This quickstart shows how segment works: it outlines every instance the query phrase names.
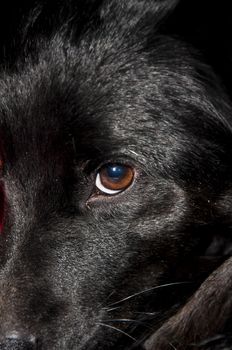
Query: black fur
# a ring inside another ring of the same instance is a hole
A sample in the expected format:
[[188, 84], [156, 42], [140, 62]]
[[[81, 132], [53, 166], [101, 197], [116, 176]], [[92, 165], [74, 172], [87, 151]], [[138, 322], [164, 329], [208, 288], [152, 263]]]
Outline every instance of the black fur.
[[[162, 33], [159, 27], [175, 6], [177, 1], [106, 0], [71, 3], [61, 4], [55, 9], [46, 2], [31, 12], [29, 20], [23, 30], [20, 43], [2, 68], [0, 87], [1, 179], [3, 229], [0, 238], [0, 349], [85, 350], [146, 348], [144, 349], [232, 349], [230, 318], [231, 312], [231, 260], [219, 267], [231, 252], [230, 226], [231, 222], [232, 130], [230, 101], [221, 87], [221, 83], [210, 68], [193, 49], [183, 42]], [[97, 190], [95, 184], [96, 174], [103, 165], [111, 162], [127, 164], [135, 169], [135, 179], [131, 186], [117, 195], [107, 196]]]

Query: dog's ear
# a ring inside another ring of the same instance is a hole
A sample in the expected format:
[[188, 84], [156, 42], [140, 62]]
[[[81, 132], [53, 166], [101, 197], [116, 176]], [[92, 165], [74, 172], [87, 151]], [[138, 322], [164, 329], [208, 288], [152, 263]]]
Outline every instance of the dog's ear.
[[100, 18], [108, 23], [111, 23], [112, 27], [116, 22], [117, 26], [116, 27], [122, 31], [132, 33], [141, 31], [146, 33], [152, 29], [156, 28], [164, 19], [167, 15], [173, 11], [179, 0], [112, 0], [107, 0], [103, 2], [100, 12]]
[[177, 314], [172, 317], [152, 336], [145, 342], [145, 350], [167, 350], [174, 347], [180, 350], [184, 350], [190, 347], [192, 349], [223, 349], [222, 345], [227, 344], [231, 350], [231, 337], [226, 337], [226, 329], [228, 332], [228, 324], [231, 324], [232, 304], [232, 297], [231, 293], [232, 285], [232, 258], [230, 257], [216, 270], [207, 278], [193, 296], [180, 310]]

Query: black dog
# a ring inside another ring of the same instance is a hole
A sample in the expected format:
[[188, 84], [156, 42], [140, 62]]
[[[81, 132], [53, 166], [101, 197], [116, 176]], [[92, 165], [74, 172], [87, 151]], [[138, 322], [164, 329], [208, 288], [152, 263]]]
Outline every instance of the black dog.
[[[18, 57], [16, 62], [2, 69], [0, 84], [1, 180], [0, 290], [0, 349], [83, 350], [147, 348], [145, 349], [224, 349], [230, 345], [231, 279], [231, 260], [219, 267], [230, 253], [231, 193], [232, 165], [230, 152], [232, 148], [231, 105], [213, 73], [187, 45], [159, 32], [158, 27], [175, 5], [174, 1], [105, 0], [101, 1], [77, 2], [74, 10], [71, 3], [64, 4], [60, 12], [56, 12], [46, 4], [34, 11], [22, 35], [24, 45], [11, 54]], [[196, 294], [187, 301], [205, 279]]]

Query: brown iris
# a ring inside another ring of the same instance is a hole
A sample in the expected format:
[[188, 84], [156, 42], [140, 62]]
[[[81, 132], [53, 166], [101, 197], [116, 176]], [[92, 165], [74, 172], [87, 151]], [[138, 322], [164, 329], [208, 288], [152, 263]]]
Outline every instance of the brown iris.
[[100, 178], [97, 178], [96, 184], [99, 189], [103, 192], [110, 194], [118, 193], [119, 192], [124, 190], [131, 185], [132, 182], [134, 177], [134, 173], [133, 168], [127, 165], [110, 163], [101, 168], [98, 174]]

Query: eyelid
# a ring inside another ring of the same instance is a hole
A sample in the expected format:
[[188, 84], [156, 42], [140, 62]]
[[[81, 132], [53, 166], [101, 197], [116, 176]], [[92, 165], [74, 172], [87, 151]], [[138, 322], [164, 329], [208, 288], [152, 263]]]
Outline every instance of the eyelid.
[[[116, 154], [113, 153], [108, 155], [108, 157], [102, 156], [97, 157], [97, 156], [93, 159], [89, 159], [84, 162], [81, 167], [87, 174], [100, 172], [98, 171], [107, 164], [111, 163], [115, 164], [119, 164], [127, 166], [132, 166], [130, 167], [135, 168], [135, 160], [131, 157], [127, 155], [123, 154]], [[137, 165], [137, 160], [136, 163]]]

